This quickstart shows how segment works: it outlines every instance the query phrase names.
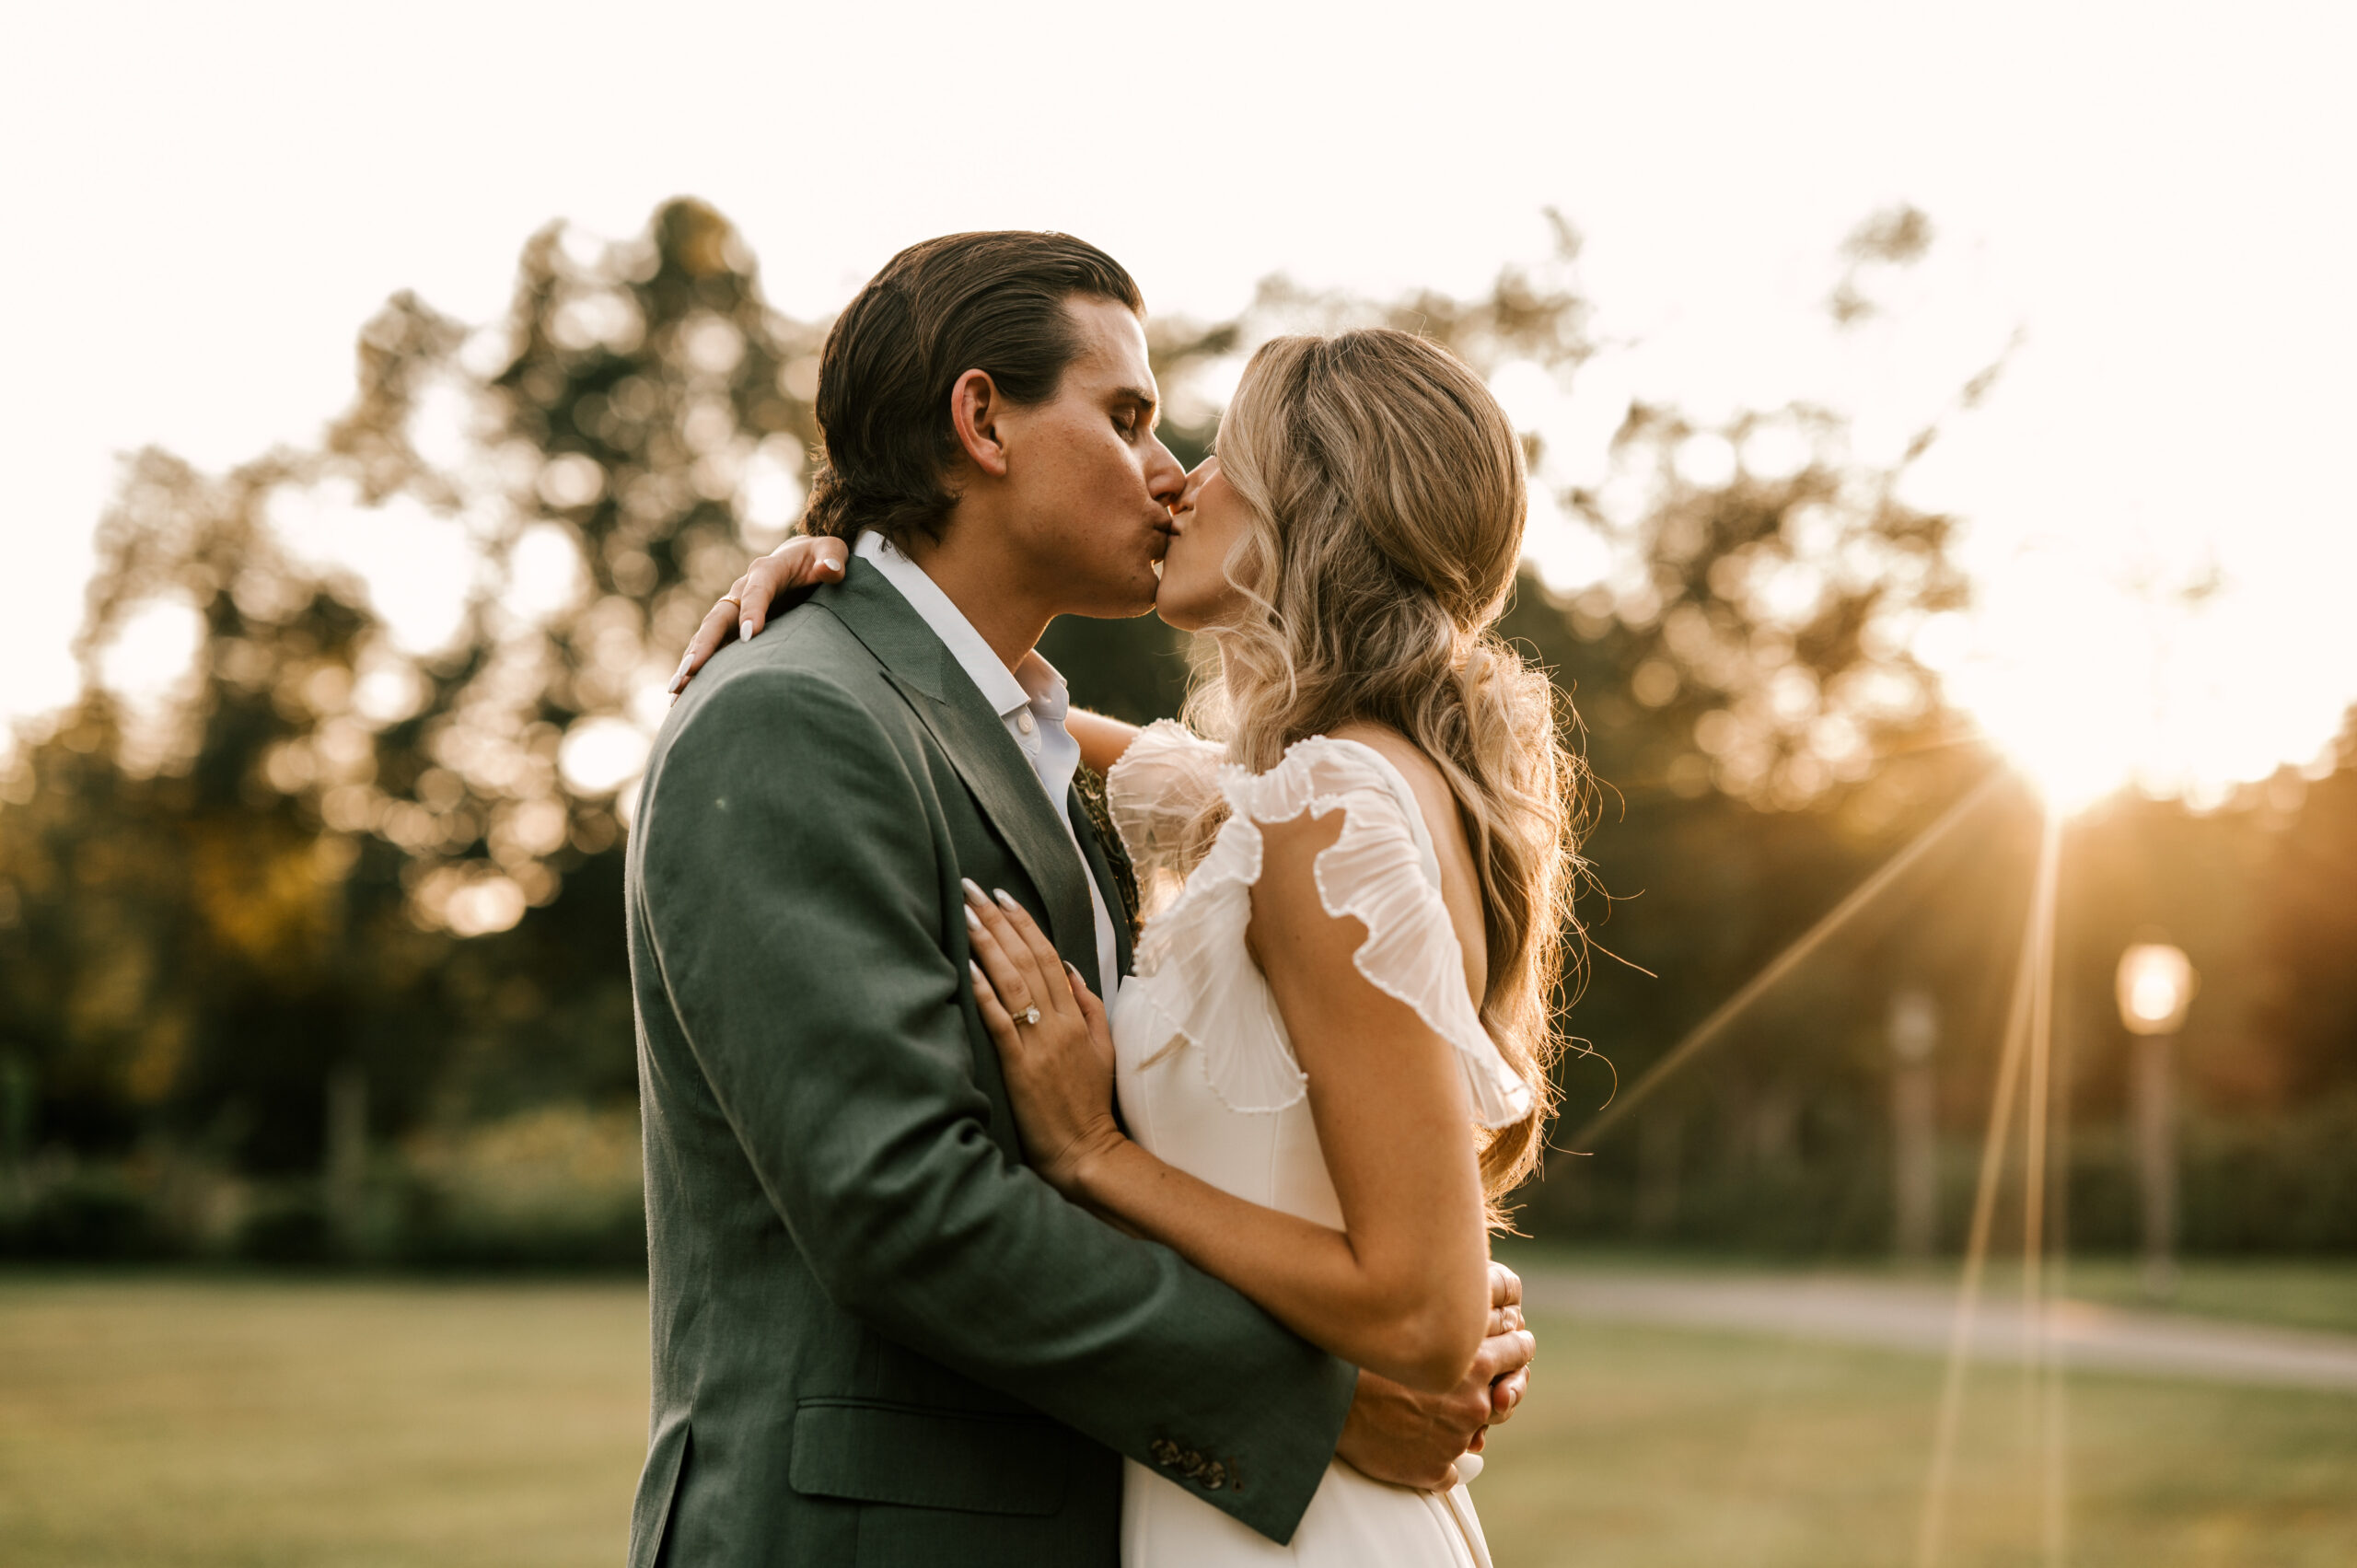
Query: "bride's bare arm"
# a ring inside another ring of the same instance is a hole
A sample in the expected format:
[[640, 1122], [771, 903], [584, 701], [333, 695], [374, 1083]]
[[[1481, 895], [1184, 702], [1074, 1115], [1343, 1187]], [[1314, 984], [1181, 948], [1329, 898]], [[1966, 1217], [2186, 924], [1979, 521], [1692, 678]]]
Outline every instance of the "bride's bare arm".
[[[1170, 1247], [1329, 1352], [1411, 1388], [1438, 1391], [1459, 1384], [1480, 1347], [1490, 1310], [1486, 1237], [1470, 1104], [1451, 1047], [1406, 1006], [1368, 983], [1353, 962], [1365, 927], [1327, 915], [1314, 879], [1314, 858], [1340, 836], [1340, 813], [1263, 826], [1263, 870], [1255, 889], [1249, 937], [1309, 1084], [1310, 1107], [1345, 1222], [1339, 1230], [1244, 1201], [1164, 1163], [1121, 1133], [1110, 1114], [1110, 1041], [1100, 1004], [1062, 969], [1046, 939], [1016, 905], [981, 900], [971, 922], [983, 1016], [998, 1040], [1027, 1147], [1039, 1173], [1069, 1196]], [[1008, 1016], [1036, 1005], [1041, 1019], [1019, 1027]]]
[[706, 614], [689, 645], [668, 689], [674, 700], [721, 646], [742, 636], [746, 641], [760, 633], [777, 594], [842, 579], [850, 548], [839, 539], [796, 535], [785, 540], [769, 554], [754, 562]]
[[1066, 714], [1066, 727], [1079, 747], [1083, 762], [1098, 774], [1107, 773], [1120, 761], [1139, 732], [1139, 726], [1074, 707]]

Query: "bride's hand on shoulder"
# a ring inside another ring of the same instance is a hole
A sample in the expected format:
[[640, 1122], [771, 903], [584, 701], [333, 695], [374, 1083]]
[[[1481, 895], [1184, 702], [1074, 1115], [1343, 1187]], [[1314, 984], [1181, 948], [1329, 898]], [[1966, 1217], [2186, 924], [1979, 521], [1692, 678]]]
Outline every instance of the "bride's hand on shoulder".
[[993, 898], [969, 879], [965, 912], [975, 961], [970, 965], [978, 1006], [997, 1048], [1022, 1143], [1035, 1170], [1065, 1196], [1083, 1200], [1090, 1163], [1127, 1142], [1112, 1114], [1113, 1050], [1109, 1020], [1101, 1002], [1063, 961], [1027, 912], [1003, 893]]
[[778, 595], [842, 579], [850, 550], [844, 540], [832, 538], [795, 536], [752, 563], [707, 613], [689, 645], [668, 690], [674, 700], [721, 645], [739, 637], [749, 640], [764, 627], [770, 608]]

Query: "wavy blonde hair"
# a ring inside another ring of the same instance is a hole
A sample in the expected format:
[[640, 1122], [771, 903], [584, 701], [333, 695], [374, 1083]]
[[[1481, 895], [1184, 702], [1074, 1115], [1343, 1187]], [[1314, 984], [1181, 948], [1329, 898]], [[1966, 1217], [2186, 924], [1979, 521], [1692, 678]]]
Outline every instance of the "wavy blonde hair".
[[1225, 738], [1232, 761], [1262, 772], [1297, 741], [1362, 720], [1396, 729], [1434, 761], [1451, 789], [1478, 867], [1488, 955], [1481, 1021], [1534, 1098], [1529, 1116], [1487, 1136], [1480, 1153], [1483, 1188], [1493, 1204], [1537, 1167], [1554, 1099], [1550, 1066], [1562, 1045], [1553, 999], [1569, 931], [1578, 762], [1559, 742], [1554, 686], [1492, 631], [1516, 577], [1527, 502], [1522, 450], [1511, 423], [1479, 377], [1437, 344], [1394, 329], [1273, 339], [1253, 355], [1218, 431], [1220, 470], [1246, 505], [1251, 523], [1225, 566], [1248, 606], [1237, 623], [1218, 628], [1219, 669], [1190, 696], [1189, 718], [1202, 732]]

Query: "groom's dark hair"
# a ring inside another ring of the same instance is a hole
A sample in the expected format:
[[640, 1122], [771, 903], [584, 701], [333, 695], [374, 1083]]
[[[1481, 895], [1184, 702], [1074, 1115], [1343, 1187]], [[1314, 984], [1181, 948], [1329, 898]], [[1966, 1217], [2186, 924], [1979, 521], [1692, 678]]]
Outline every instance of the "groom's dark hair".
[[976, 368], [989, 374], [999, 396], [1020, 407], [1051, 401], [1083, 342], [1066, 304], [1074, 296], [1103, 297], [1143, 315], [1144, 300], [1129, 273], [1105, 252], [1075, 238], [1052, 232], [998, 231], [956, 234], [924, 241], [902, 250], [862, 289], [831, 328], [823, 349], [815, 411], [825, 448], [802, 525], [807, 533], [852, 540], [865, 528], [903, 547], [918, 533], [938, 540], [940, 524], [957, 497], [946, 480], [958, 447], [950, 415], [950, 394], [959, 376]]

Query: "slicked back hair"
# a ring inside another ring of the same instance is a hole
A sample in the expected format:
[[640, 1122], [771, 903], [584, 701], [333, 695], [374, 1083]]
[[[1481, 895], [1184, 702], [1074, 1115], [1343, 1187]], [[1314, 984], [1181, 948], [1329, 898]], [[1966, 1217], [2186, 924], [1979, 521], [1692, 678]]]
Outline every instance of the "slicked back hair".
[[958, 497], [948, 480], [958, 448], [950, 412], [950, 391], [969, 369], [989, 374], [999, 395], [1018, 407], [1051, 401], [1066, 370], [1084, 346], [1079, 326], [1066, 307], [1074, 296], [1106, 298], [1143, 315], [1144, 299], [1130, 273], [1109, 256], [1081, 239], [1052, 232], [992, 231], [943, 236], [905, 249], [867, 284], [835, 322], [825, 343], [815, 409], [825, 448], [802, 525], [807, 533], [853, 540], [863, 528], [872, 528], [904, 550], [918, 534], [938, 540], [941, 524]]

